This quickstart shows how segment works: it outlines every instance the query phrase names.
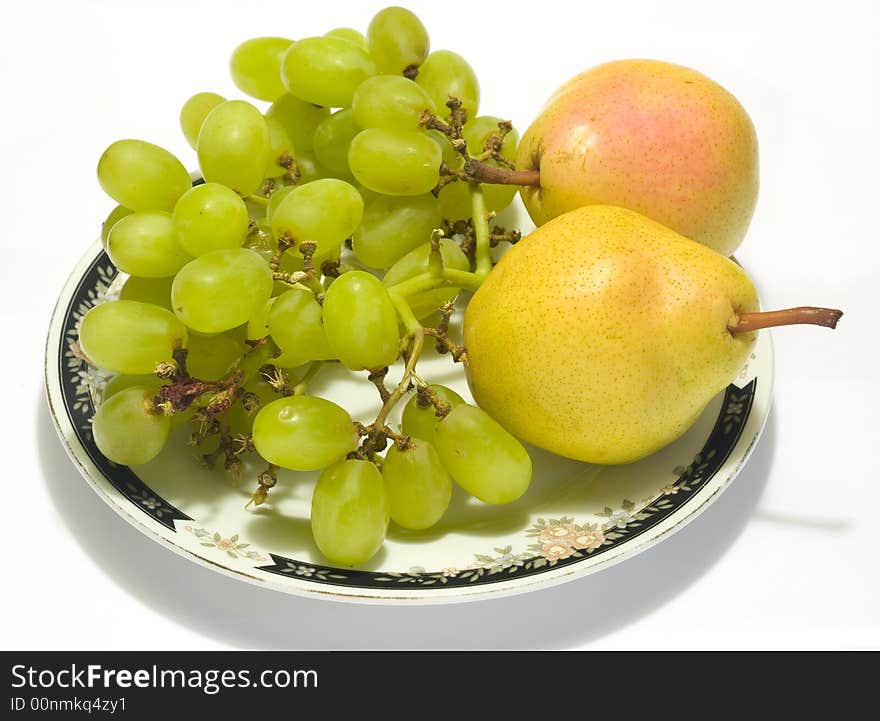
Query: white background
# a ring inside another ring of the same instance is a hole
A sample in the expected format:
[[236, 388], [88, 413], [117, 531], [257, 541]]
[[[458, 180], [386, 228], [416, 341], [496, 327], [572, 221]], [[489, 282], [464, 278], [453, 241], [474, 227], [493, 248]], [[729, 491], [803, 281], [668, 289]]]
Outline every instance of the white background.
[[751, 113], [761, 142], [762, 190], [752, 229], [737, 255], [756, 280], [767, 308], [811, 304], [844, 308], [846, 314], [837, 332], [810, 328], [774, 330], [777, 360], [774, 408], [765, 434], [745, 471], [721, 499], [685, 530], [635, 559], [591, 577], [526, 596], [449, 607], [361, 607], [285, 596], [236, 582], [177, 557], [130, 528], [89, 489], [65, 455], [50, 422], [42, 386], [44, 335], [57, 293], [113, 204], [96, 185], [95, 164], [104, 147], [121, 136], [149, 139], [195, 163], [176, 124], [179, 107], [190, 94], [206, 89], [236, 97], [225, 64], [234, 45], [252, 35], [308, 36], [342, 24], [364, 28], [379, 3], [323, 2], [19, 2], [5, 4], [0, 33], [0, 202], [2, 206], [2, 444], [0, 648], [216, 649], [221, 648], [880, 648], [880, 509], [878, 355], [880, 292], [878, 53], [877, 3], [536, 2], [409, 2], [429, 27], [435, 47], [455, 48], [473, 63], [483, 84], [482, 111], [511, 118], [523, 130], [552, 90], [576, 72], [608, 59], [646, 55], [696, 67], [730, 89]]

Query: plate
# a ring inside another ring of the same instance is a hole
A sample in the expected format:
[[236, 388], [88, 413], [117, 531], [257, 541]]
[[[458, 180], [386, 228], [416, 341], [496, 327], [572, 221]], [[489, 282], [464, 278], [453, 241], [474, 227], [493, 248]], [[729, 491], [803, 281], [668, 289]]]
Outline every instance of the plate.
[[[113, 298], [123, 280], [97, 242], [82, 258], [63, 289], [51, 321], [46, 350], [46, 385], [54, 424], [73, 461], [98, 495], [135, 527], [174, 552], [231, 577], [284, 592], [345, 601], [388, 603], [451, 603], [530, 591], [587, 575], [634, 556], [678, 530], [716, 499], [740, 472], [759, 437], [769, 411], [773, 371], [773, 353], [769, 334], [762, 332], [750, 358], [733, 383], [710, 403], [693, 428], [676, 442], [638, 463], [612, 467], [586, 465], [530, 448], [535, 470], [533, 485], [519, 501], [505, 506], [487, 506], [456, 488], [447, 516], [436, 527], [424, 532], [403, 532], [392, 525], [385, 546], [368, 564], [355, 569], [330, 566], [317, 550], [310, 535], [308, 511], [316, 474], [282, 472], [267, 504], [245, 511], [245, 504], [256, 486], [257, 467], [246, 467], [237, 485], [223, 472], [201, 468], [182, 428], [172, 434], [168, 448], [154, 461], [134, 469], [109, 463], [95, 447], [90, 422], [108, 375], [86, 363], [77, 343], [78, 322], [92, 306]], [[380, 406], [374, 386], [333, 364], [320, 371], [309, 392], [342, 403], [357, 421], [369, 422]], [[450, 386], [470, 400], [463, 371], [446, 356], [426, 356], [419, 364], [420, 376]], [[389, 383], [400, 377], [399, 367], [389, 373]]]

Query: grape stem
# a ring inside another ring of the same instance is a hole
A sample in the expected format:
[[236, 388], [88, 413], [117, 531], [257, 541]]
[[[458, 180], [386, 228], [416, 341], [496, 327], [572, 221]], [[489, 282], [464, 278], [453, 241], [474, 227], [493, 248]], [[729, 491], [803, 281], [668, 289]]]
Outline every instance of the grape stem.
[[380, 395], [381, 400], [383, 404], [387, 401], [391, 393], [387, 388], [384, 381], [389, 369], [387, 365], [381, 368], [372, 370], [368, 373], [368, 379], [377, 389]]
[[264, 207], [268, 207], [268, 198], [259, 195], [253, 194], [249, 194], [246, 199], [249, 201]]
[[491, 243], [486, 208], [482, 188], [478, 183], [470, 183], [470, 190], [472, 209], [472, 216], [476, 239], [475, 262], [475, 274], [481, 283], [489, 274], [492, 268], [492, 260], [490, 252]]
[[309, 367], [301, 378], [292, 389], [292, 395], [296, 396], [305, 394], [309, 383], [313, 380], [322, 367], [324, 363], [323, 361], [314, 361], [309, 366]]
[[456, 287], [474, 291], [479, 287], [482, 281], [473, 272], [444, 268], [441, 277], [437, 277], [429, 272], [422, 273], [392, 286], [388, 289], [394, 299], [395, 295], [405, 298], [421, 292], [442, 287]]
[[843, 314], [841, 310], [816, 307], [797, 307], [782, 310], [761, 312], [749, 312], [738, 314], [734, 323], [728, 326], [729, 333], [734, 334], [755, 331], [761, 329], [780, 326], [800, 324], [812, 324], [832, 328], [836, 328], [837, 323]]
[[397, 386], [385, 402], [376, 417], [373, 425], [380, 428], [384, 426], [389, 414], [409, 389], [412, 375], [423, 349], [425, 334], [424, 330], [420, 325], [412, 334], [409, 354], [403, 376]]
[[411, 285], [416, 290], [410, 290], [407, 286], [407, 280], [388, 289], [388, 293], [395, 308], [408, 333], [413, 336], [422, 330], [421, 324], [415, 315], [405, 297], [420, 291], [419, 285], [425, 285], [427, 289], [432, 289], [445, 282], [441, 279], [437, 279], [430, 273], [424, 273], [411, 280], [421, 279], [422, 283]]

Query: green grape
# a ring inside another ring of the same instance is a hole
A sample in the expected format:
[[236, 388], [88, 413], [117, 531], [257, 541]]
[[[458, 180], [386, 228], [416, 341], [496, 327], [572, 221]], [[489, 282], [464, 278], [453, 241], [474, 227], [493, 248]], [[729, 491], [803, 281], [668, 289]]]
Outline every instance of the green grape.
[[410, 11], [400, 7], [387, 7], [377, 13], [370, 22], [367, 33], [367, 42], [370, 54], [381, 72], [391, 74], [400, 74], [409, 68], [418, 68], [427, 58], [430, 45], [428, 35], [424, 26], [417, 16]]
[[152, 460], [164, 447], [168, 436], [170, 425], [169, 418], [163, 415], [151, 412], [151, 391], [146, 388], [134, 386], [121, 391], [101, 404], [96, 412], [93, 420], [92, 431], [95, 442], [99, 449], [109, 460], [122, 465], [139, 465]]
[[364, 202], [365, 206], [380, 196], [381, 194], [367, 188], [359, 183], [355, 180], [353, 184], [361, 195]]
[[214, 251], [203, 255], [184, 266], [175, 277], [172, 287], [172, 305], [177, 316], [189, 327], [201, 333], [218, 333], [246, 323], [256, 311], [271, 295], [273, 284], [272, 273], [268, 265], [260, 255], [248, 249], [240, 248]]
[[347, 40], [337, 37], [312, 37], [298, 41], [291, 46], [284, 58], [281, 74], [282, 80], [289, 93], [307, 102], [326, 107], [350, 107], [354, 91], [362, 81], [376, 73], [375, 63], [366, 51]]
[[114, 142], [104, 152], [99, 160], [97, 172], [100, 185], [107, 194], [123, 206], [133, 211], [156, 210], [170, 211], [179, 197], [191, 187], [189, 173], [177, 158], [165, 149], [144, 141], [127, 139]]
[[276, 239], [289, 238], [297, 244], [307, 241], [316, 243], [315, 257], [325, 256], [336, 248], [351, 235], [360, 222], [363, 214], [363, 200], [355, 188], [344, 181], [332, 178], [325, 178], [298, 186], [284, 197], [273, 213], [271, 224], [272, 232]]
[[278, 178], [284, 175], [288, 170], [288, 165], [293, 162], [295, 153], [293, 144], [282, 124], [274, 118], [266, 117], [266, 121], [269, 132], [269, 162], [264, 172], [267, 178]]
[[230, 337], [235, 339], [240, 345], [244, 346], [247, 336], [247, 323], [243, 323], [236, 327], [225, 332]]
[[114, 264], [124, 272], [146, 278], [160, 278], [172, 276], [192, 258], [180, 246], [176, 240], [171, 215], [163, 211], [142, 211], [133, 213], [118, 221], [111, 230], [107, 243], [107, 252]]
[[[443, 187], [438, 196], [440, 210], [442, 217], [450, 221], [465, 220], [472, 217], [472, 202], [468, 182], [451, 182]], [[493, 184], [482, 184], [483, 197], [487, 212], [499, 212], [508, 206], [515, 196], [518, 190], [517, 186]], [[496, 165], [495, 161], [485, 161], [492, 165]]]
[[338, 27], [340, 28], [335, 28], [325, 33], [325, 37], [333, 37], [340, 38], [349, 42], [364, 50], [367, 50], [367, 41], [362, 33], [354, 29], [346, 27]]
[[275, 350], [272, 344], [266, 343], [253, 348], [243, 356], [238, 366], [242, 373], [244, 383], [256, 382], [262, 377], [260, 371], [265, 365], [271, 361], [271, 357]]
[[449, 50], [440, 50], [431, 53], [420, 67], [416, 82], [426, 90], [433, 100], [442, 117], [448, 117], [450, 112], [446, 105], [450, 97], [458, 98], [469, 117], [475, 117], [478, 111], [480, 94], [478, 81], [472, 67], [459, 55]]
[[484, 411], [472, 405], [459, 404], [435, 426], [434, 443], [443, 464], [457, 483], [474, 496], [487, 503], [498, 504], [508, 503], [516, 500], [526, 491], [531, 481], [532, 473], [531, 459], [522, 444]]
[[256, 450], [266, 461], [280, 467], [303, 471], [320, 470], [340, 460], [357, 447], [358, 435], [350, 416], [342, 407], [322, 398], [307, 396], [288, 396], [272, 401], [261, 409], [253, 422], [253, 439]]
[[258, 307], [248, 321], [246, 325], [246, 336], [247, 340], [257, 340], [269, 336], [269, 316], [271, 308], [277, 298], [271, 297]]
[[251, 96], [264, 101], [274, 101], [286, 92], [280, 76], [283, 58], [294, 41], [278, 37], [259, 37], [247, 40], [240, 44], [233, 52], [230, 63], [230, 69], [233, 81], [240, 90]]
[[348, 155], [349, 165], [354, 176], [361, 184], [374, 191], [390, 195], [420, 195], [431, 191], [438, 183], [442, 153], [437, 144], [421, 132], [393, 130], [381, 128], [372, 128], [361, 131], [352, 141]]
[[242, 247], [255, 252], [263, 258], [268, 264], [274, 254], [277, 250], [277, 243], [268, 231], [267, 225], [261, 223], [261, 230], [264, 232], [252, 232], [250, 227]]
[[438, 201], [431, 193], [408, 197], [378, 196], [366, 206], [361, 223], [354, 232], [352, 246], [355, 256], [366, 265], [376, 268], [388, 268], [404, 255], [430, 239], [432, 231], [440, 226], [441, 219]]
[[192, 188], [179, 199], [172, 214], [174, 233], [178, 243], [190, 255], [196, 257], [215, 250], [237, 248], [241, 246], [248, 232], [249, 219], [247, 208], [243, 200], [233, 191], [227, 187], [218, 183], [205, 183]]
[[[279, 397], [272, 387], [265, 379], [258, 378], [243, 385], [243, 394], [235, 399], [227, 412], [227, 421], [228, 419], [231, 434], [251, 434], [255, 417], [261, 408]], [[245, 399], [249, 407], [245, 408]]]
[[299, 173], [298, 184], [303, 184], [327, 177], [332, 177], [331, 172], [319, 164], [313, 154], [298, 152], [296, 159], [297, 168]]
[[199, 134], [197, 149], [199, 165], [206, 181], [222, 183], [242, 195], [249, 195], [258, 189], [264, 178], [264, 173], [269, 161], [269, 130], [265, 119], [253, 105], [244, 101], [232, 100], [216, 106], [206, 117]]
[[[458, 220], [466, 220], [472, 217], [472, 205], [469, 182], [454, 181], [447, 184], [442, 188], [437, 196], [442, 217], [451, 222]], [[484, 190], [487, 185], [483, 185]], [[515, 191], [517, 186], [513, 186]]]
[[[389, 288], [408, 279], [429, 271], [429, 260], [431, 245], [430, 241], [423, 244], [402, 257], [388, 270], [383, 279], [383, 284]], [[407, 296], [407, 302], [417, 318], [422, 319], [435, 312], [444, 304], [451, 301], [457, 296], [459, 289], [454, 287], [440, 287]], [[465, 271], [470, 270], [470, 262], [455, 241], [449, 238], [441, 238], [440, 247], [444, 268]]]
[[271, 225], [272, 218], [277, 208], [285, 197], [297, 187], [296, 185], [287, 185], [275, 190], [269, 197], [269, 198], [266, 210], [266, 220]]
[[152, 304], [172, 311], [171, 296], [171, 289], [173, 281], [173, 276], [161, 278], [143, 278], [131, 275], [124, 283], [120, 291], [119, 298], [123, 300], [129, 300]]
[[437, 130], [432, 129], [427, 131], [428, 136], [441, 148], [442, 158], [443, 162], [451, 168], [459, 169], [463, 164], [463, 158], [453, 147], [448, 136]]
[[293, 370], [301, 368], [307, 361], [303, 361], [300, 349], [294, 349], [290, 351], [279, 351], [278, 355], [272, 357], [268, 362], [277, 367], [289, 370]]
[[298, 153], [297, 158], [298, 163], [303, 151], [312, 147], [312, 139], [315, 128], [326, 118], [330, 115], [330, 110], [302, 100], [290, 94], [285, 94], [278, 98], [270, 107], [266, 113], [266, 117], [278, 121], [284, 128]]
[[[166, 383], [153, 373], [152, 375], [117, 375], [112, 377], [105, 386], [102, 393], [102, 402], [106, 402], [109, 398], [126, 389], [137, 386], [147, 390], [150, 398], [154, 398]], [[196, 409], [196, 403], [185, 410], [168, 416], [171, 430], [180, 427], [193, 419]]]
[[160, 307], [131, 300], [117, 300], [103, 303], [94, 307], [86, 313], [81, 323], [79, 335], [80, 348], [96, 366], [115, 373], [130, 374], [153, 374], [158, 364], [171, 360], [173, 349], [177, 346], [185, 347], [187, 342], [187, 330], [174, 314]]
[[[498, 117], [486, 116], [480, 116], [466, 123], [462, 129], [462, 137], [466, 140], [470, 156], [477, 156], [484, 152], [486, 142], [491, 135], [499, 133], [499, 125], [502, 121]], [[508, 206], [518, 191], [518, 186], [498, 184], [482, 184], [484, 200], [487, 210], [491, 212], [499, 212]], [[500, 152], [501, 156], [512, 163], [515, 161], [519, 136], [515, 130], [511, 130], [504, 136]], [[498, 167], [502, 164], [490, 158], [485, 161], [488, 165]], [[470, 212], [465, 216], [458, 217], [470, 217]], [[460, 186], [464, 183], [455, 183]]]
[[219, 380], [228, 374], [245, 351], [244, 345], [230, 333], [222, 333], [208, 336], [192, 333], [189, 337], [186, 362], [187, 370], [192, 377], [209, 381]]
[[102, 246], [107, 252], [107, 241], [113, 226], [121, 219], [133, 212], [121, 205], [117, 205], [108, 215], [101, 228], [101, 238]]
[[333, 563], [350, 566], [366, 562], [381, 548], [386, 535], [389, 517], [388, 501], [382, 475], [373, 463], [360, 460], [345, 460], [326, 469], [319, 478], [314, 491], [311, 507], [311, 525], [313, 537], [322, 554]]
[[102, 393], [102, 402], [104, 402], [121, 391], [136, 386], [149, 390], [151, 397], [155, 395], [160, 387], [164, 384], [164, 381], [154, 374], [143, 374], [133, 375], [119, 374], [110, 378], [104, 387]]
[[367, 79], [356, 90], [353, 98], [352, 107], [355, 123], [361, 128], [377, 127], [410, 131], [424, 131], [425, 127], [420, 122], [421, 114], [426, 111], [432, 114], [437, 114], [433, 100], [418, 84], [402, 76], [378, 75]]
[[[485, 144], [491, 135], [500, 134], [500, 125], [503, 121], [499, 118], [491, 116], [479, 116], [467, 122], [462, 129], [462, 136], [467, 143], [469, 153], [473, 156], [480, 155], [485, 149]], [[512, 162], [516, 160], [518, 134], [514, 129], [505, 134], [501, 147], [501, 156]]]
[[314, 156], [321, 165], [335, 173], [350, 174], [348, 163], [348, 150], [352, 140], [360, 130], [354, 121], [352, 110], [344, 109], [334, 113], [320, 124], [315, 130], [313, 138], [313, 144]]
[[201, 92], [189, 98], [183, 106], [180, 113], [180, 125], [188, 144], [195, 150], [197, 146], [198, 137], [205, 118], [214, 108], [222, 103], [226, 102], [226, 98], [213, 92]]
[[313, 360], [326, 360], [334, 357], [329, 345], [323, 326], [321, 305], [317, 301], [313, 293], [307, 289], [295, 287], [279, 296], [270, 308], [268, 326], [272, 338], [282, 351], [285, 367], [298, 366]]
[[327, 290], [323, 306], [324, 328], [334, 354], [345, 365], [353, 370], [374, 369], [390, 365], [397, 359], [400, 338], [396, 311], [386, 290], [378, 279], [363, 271], [348, 271], [335, 280]]
[[385, 481], [391, 519], [403, 528], [418, 530], [429, 528], [440, 520], [448, 507], [452, 491], [452, 479], [442, 464], [436, 450], [431, 443], [416, 439], [410, 449], [400, 450], [395, 444], [387, 451], [381, 473]]
[[[105, 386], [102, 397], [104, 401], [121, 391], [131, 387], [138, 386], [148, 390], [150, 398], [155, 398], [161, 388], [168, 384], [153, 373], [153, 375], [116, 375]], [[176, 412], [172, 415], [167, 416], [172, 430], [180, 427], [192, 421], [197, 409], [197, 401], [184, 410]], [[206, 403], [211, 394], [206, 394], [207, 398], [202, 397]]]
[[[411, 397], [405, 406], [402, 415], [401, 427], [405, 434], [429, 443], [433, 441], [435, 428], [440, 419], [436, 414], [436, 410], [432, 403], [422, 407], [419, 402], [419, 396], [416, 394]], [[440, 385], [432, 384], [427, 387], [442, 401], [448, 404], [453, 408], [464, 403], [464, 399], [450, 388]]]

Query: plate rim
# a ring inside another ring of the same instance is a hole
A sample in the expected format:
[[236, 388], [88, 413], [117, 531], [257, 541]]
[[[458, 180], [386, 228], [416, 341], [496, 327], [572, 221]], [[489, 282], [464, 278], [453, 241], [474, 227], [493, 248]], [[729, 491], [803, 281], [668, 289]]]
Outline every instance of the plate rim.
[[596, 557], [587, 556], [572, 564], [551, 568], [533, 575], [503, 579], [476, 586], [435, 587], [411, 586], [397, 590], [350, 585], [328, 585], [309, 582], [292, 575], [284, 576], [285, 582], [270, 572], [259, 576], [198, 554], [174, 541], [169, 535], [169, 529], [143, 513], [134, 515], [135, 505], [119, 491], [89, 457], [70, 420], [62, 391], [58, 360], [63, 340], [64, 321], [74, 295], [88, 269], [100, 258], [103, 248], [98, 239], [79, 259], [62, 288], [51, 315], [44, 357], [44, 378], [47, 400], [54, 427], [67, 454], [83, 477], [100, 498], [130, 524], [149, 538], [182, 557], [219, 573], [257, 586], [295, 595], [344, 602], [383, 604], [426, 605], [466, 602], [508, 596], [554, 586], [604, 570], [645, 551], [683, 528], [713, 503], [730, 485], [748, 461], [764, 430], [770, 412], [775, 371], [774, 349], [771, 334], [766, 334], [768, 374], [763, 375], [741, 433], [717, 471], [688, 500], [651, 528]]

